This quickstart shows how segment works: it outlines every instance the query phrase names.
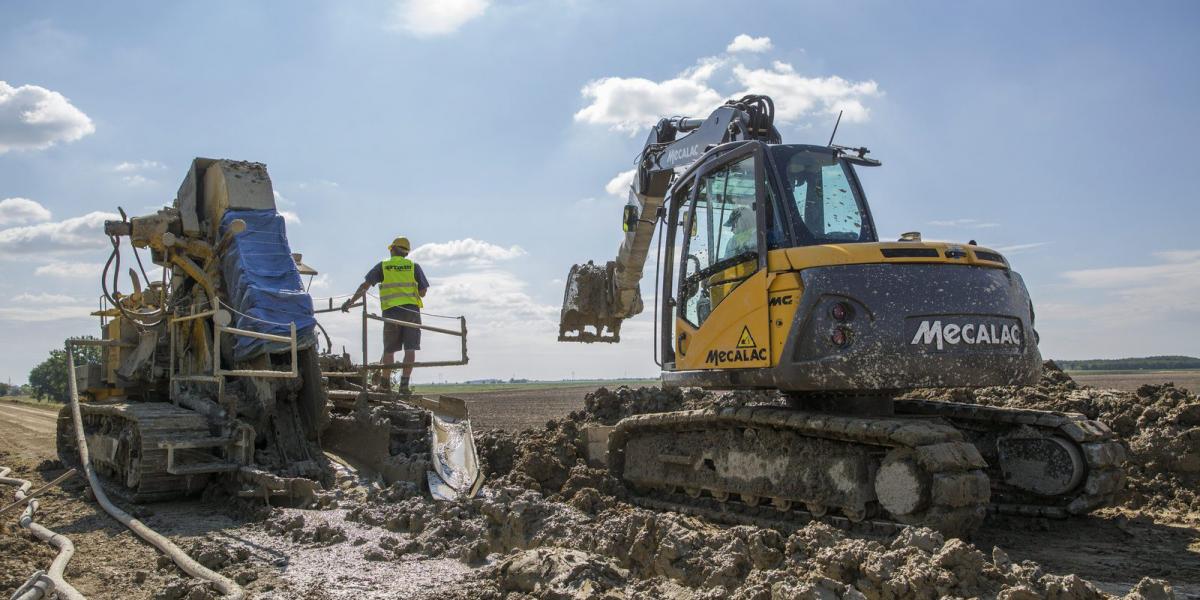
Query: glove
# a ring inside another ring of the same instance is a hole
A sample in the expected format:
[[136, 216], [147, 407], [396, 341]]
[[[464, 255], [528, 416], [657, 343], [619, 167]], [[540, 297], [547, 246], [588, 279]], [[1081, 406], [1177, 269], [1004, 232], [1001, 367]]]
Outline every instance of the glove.
[[342, 312], [344, 312], [348, 313], [349, 309], [353, 302], [353, 298], [347, 300], [342, 304], [341, 308]]

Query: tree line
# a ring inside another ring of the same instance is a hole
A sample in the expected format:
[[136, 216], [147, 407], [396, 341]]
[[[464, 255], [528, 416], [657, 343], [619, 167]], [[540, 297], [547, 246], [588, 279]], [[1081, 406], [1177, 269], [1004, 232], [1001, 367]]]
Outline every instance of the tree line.
[[1200, 369], [1200, 358], [1185, 356], [1150, 356], [1151, 357], [1115, 359], [1061, 360], [1055, 360], [1061, 369], [1082, 371], [1091, 370], [1171, 370]]

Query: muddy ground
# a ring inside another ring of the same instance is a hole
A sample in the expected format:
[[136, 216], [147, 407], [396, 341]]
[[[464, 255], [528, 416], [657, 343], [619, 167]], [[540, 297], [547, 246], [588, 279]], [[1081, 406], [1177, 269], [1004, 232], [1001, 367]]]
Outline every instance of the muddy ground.
[[[1119, 504], [1082, 519], [1058, 520], [993, 517], [970, 541], [948, 540], [929, 530], [911, 529], [891, 536], [856, 535], [816, 522], [785, 532], [753, 526], [727, 526], [673, 513], [649, 511], [629, 504], [622, 487], [602, 472], [580, 464], [579, 429], [587, 422], [610, 422], [633, 413], [763, 401], [762, 396], [685, 393], [653, 389], [598, 391], [578, 400], [556, 399], [550, 390], [493, 402], [470, 399], [477, 431], [491, 425], [517, 426], [521, 418], [536, 419], [536, 426], [522, 433], [482, 430], [477, 436], [490, 481], [481, 498], [457, 504], [433, 503], [407, 483], [384, 486], [347, 471], [340, 474], [335, 508], [328, 510], [269, 509], [218, 497], [136, 508], [147, 522], [199, 554], [201, 561], [244, 583], [252, 598], [872, 598], [1001, 597], [1005, 598], [1200, 597], [1200, 404], [1195, 395], [1173, 386], [1152, 385], [1130, 393], [1083, 388], [1052, 367], [1034, 388], [936, 391], [917, 395], [983, 403], [1077, 411], [1110, 423], [1128, 442], [1130, 483]], [[207, 598], [211, 596], [94, 508], [77, 482], [47, 495], [40, 522], [72, 538], [79, 549], [67, 577], [92, 598]], [[53, 455], [52, 416], [0, 407], [0, 464], [39, 484], [62, 472]], [[0, 594], [8, 594], [34, 570], [48, 565], [52, 552], [6, 523], [0, 531]], [[557, 412], [573, 404], [575, 413], [537, 417], [540, 411]]]

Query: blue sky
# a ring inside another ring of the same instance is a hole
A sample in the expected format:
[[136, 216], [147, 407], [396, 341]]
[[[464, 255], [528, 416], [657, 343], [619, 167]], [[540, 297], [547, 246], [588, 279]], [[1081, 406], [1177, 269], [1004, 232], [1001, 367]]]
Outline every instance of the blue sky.
[[[605, 188], [629, 168], [657, 114], [705, 113], [714, 102], [744, 91], [771, 93], [780, 109], [785, 142], [825, 143], [837, 109], [847, 110], [838, 141], [869, 146], [885, 166], [862, 174], [878, 226], [885, 235], [920, 229], [927, 238], [972, 240], [1004, 250], [1033, 292], [1045, 356], [1075, 358], [1200, 352], [1200, 197], [1200, 170], [1187, 163], [1200, 128], [1195, 104], [1200, 95], [1200, 5], [1193, 3], [1023, 3], [757, 2], [749, 13], [723, 2], [411, 0], [367, 3], [275, 2], [6, 3], [0, 9], [0, 308], [0, 379], [18, 380], [66, 336], [98, 332], [87, 311], [97, 301], [97, 266], [107, 255], [98, 225], [119, 205], [138, 215], [170, 203], [192, 156], [225, 157], [266, 162], [289, 222], [291, 245], [322, 273], [312, 290], [316, 297], [350, 293], [395, 234], [411, 237], [432, 280], [429, 312], [467, 315], [471, 330], [471, 366], [419, 374], [417, 379], [653, 375], [648, 320], [638, 319], [618, 347], [569, 347], [553, 341], [564, 275], [572, 262], [609, 259], [617, 247], [622, 199]], [[339, 346], [357, 347], [352, 318], [328, 321]], [[429, 340], [427, 358], [448, 356], [454, 347]], [[41, 121], [30, 123], [29, 107], [40, 107]]]

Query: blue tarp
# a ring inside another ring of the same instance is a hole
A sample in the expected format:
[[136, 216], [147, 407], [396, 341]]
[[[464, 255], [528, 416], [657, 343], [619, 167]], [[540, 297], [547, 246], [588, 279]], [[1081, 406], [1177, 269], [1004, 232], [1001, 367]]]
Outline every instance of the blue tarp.
[[[235, 311], [233, 327], [263, 333], [288, 336], [290, 322], [296, 323], [298, 344], [303, 348], [315, 344], [313, 304], [311, 297], [305, 290], [287, 240], [284, 219], [273, 210], [229, 210], [223, 216], [220, 228], [222, 236], [235, 218], [246, 222], [246, 230], [236, 236], [221, 258], [225, 288], [229, 303]], [[288, 345], [242, 336], [235, 336], [234, 361], [245, 361], [266, 352], [280, 352], [288, 349]]]

